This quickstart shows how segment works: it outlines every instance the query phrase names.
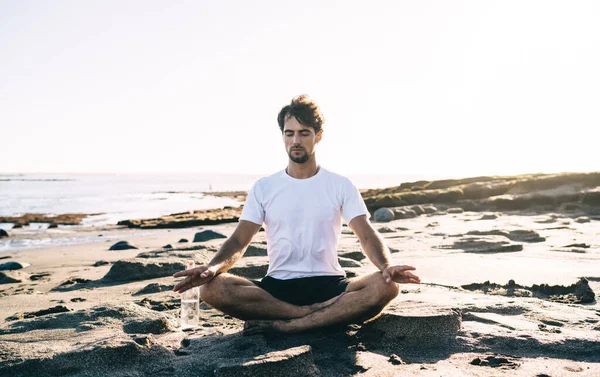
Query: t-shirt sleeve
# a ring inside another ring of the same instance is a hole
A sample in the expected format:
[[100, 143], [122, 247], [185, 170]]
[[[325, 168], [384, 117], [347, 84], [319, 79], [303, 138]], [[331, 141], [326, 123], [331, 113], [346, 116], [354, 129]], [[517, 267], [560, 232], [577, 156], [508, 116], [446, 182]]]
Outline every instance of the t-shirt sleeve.
[[361, 215], [367, 215], [367, 219], [370, 219], [370, 214], [362, 197], [358, 190], [351, 181], [348, 180], [344, 186], [344, 193], [342, 207], [342, 215], [347, 224], [354, 218]]
[[263, 224], [265, 217], [265, 212], [262, 203], [262, 194], [261, 196], [259, 181], [256, 181], [253, 185], [247, 197], [239, 220], [244, 220], [252, 222], [259, 225]]

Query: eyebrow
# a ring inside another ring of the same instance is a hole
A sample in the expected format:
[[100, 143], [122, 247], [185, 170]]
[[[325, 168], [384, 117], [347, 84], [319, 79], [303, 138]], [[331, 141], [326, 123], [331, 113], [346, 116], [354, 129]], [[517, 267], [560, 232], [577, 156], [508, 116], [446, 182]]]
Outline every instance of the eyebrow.
[[[301, 130], [297, 131], [301, 133], [303, 132], [306, 132], [310, 133], [310, 130], [308, 129], [303, 129]], [[284, 132], [288, 133], [286, 132], [294, 133], [294, 130], [291, 130], [287, 129], [289, 130], [284, 130]]]

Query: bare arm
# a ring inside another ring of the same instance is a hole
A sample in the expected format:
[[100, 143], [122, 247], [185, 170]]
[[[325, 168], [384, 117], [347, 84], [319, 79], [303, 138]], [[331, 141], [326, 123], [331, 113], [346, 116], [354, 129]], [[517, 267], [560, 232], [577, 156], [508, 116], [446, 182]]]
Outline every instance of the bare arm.
[[208, 265], [208, 267], [214, 269], [215, 275], [221, 273], [228, 271], [243, 255], [249, 244], [254, 236], [259, 230], [261, 226], [252, 222], [244, 220], [241, 220], [235, 230], [231, 237], [226, 240]]
[[390, 255], [389, 248], [385, 244], [381, 236], [372, 226], [365, 214], [352, 219], [348, 225], [353, 231], [359, 239], [362, 248], [364, 252], [369, 259], [378, 269], [382, 271], [390, 265]]
[[232, 236], [227, 239], [213, 258], [208, 265], [204, 265], [188, 270], [181, 271], [174, 274], [173, 277], [187, 277], [176, 285], [173, 290], [181, 293], [193, 287], [200, 286], [207, 283], [211, 280], [218, 274], [228, 271], [243, 255], [247, 247], [254, 236], [260, 230], [260, 225], [241, 219]]
[[390, 258], [390, 252], [382, 237], [372, 226], [365, 215], [361, 215], [356, 217], [350, 221], [349, 226], [360, 240], [361, 246], [364, 252], [371, 261], [382, 273], [383, 278], [388, 282], [394, 281], [398, 283], [420, 283], [419, 277], [411, 273], [410, 270], [415, 270], [415, 267], [403, 265], [391, 265]]

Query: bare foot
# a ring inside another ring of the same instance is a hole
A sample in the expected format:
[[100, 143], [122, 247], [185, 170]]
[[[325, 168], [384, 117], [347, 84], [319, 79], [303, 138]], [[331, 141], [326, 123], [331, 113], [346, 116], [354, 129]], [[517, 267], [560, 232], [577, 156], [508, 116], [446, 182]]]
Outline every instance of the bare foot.
[[243, 335], [248, 336], [260, 334], [267, 334], [272, 333], [285, 332], [284, 327], [282, 324], [283, 321], [273, 320], [249, 320], [244, 323]]

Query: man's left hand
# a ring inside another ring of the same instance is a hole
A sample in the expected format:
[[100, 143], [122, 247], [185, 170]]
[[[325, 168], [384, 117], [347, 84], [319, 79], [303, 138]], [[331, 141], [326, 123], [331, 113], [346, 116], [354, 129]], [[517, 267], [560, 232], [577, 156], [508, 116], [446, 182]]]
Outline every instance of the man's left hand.
[[382, 275], [387, 284], [393, 281], [397, 283], [409, 283], [420, 284], [420, 278], [412, 273], [411, 270], [415, 270], [415, 267], [403, 265], [397, 266], [389, 266], [382, 270]]

